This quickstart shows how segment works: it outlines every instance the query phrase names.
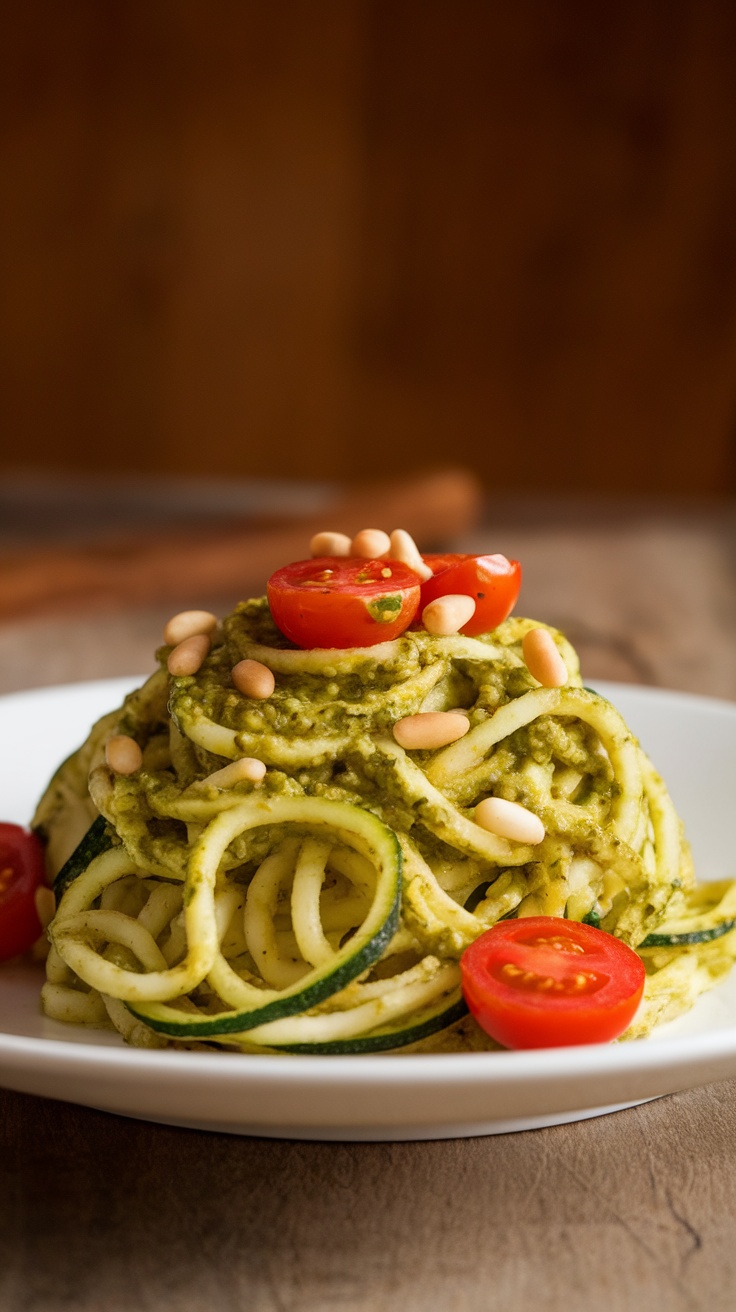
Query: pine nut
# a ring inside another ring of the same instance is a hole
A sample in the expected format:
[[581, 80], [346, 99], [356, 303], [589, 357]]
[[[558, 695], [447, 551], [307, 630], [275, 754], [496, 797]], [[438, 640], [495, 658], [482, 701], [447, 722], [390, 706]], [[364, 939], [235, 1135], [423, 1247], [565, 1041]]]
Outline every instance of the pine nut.
[[137, 742], [127, 735], [115, 735], [108, 740], [105, 747], [105, 758], [108, 765], [116, 774], [129, 775], [140, 769], [142, 764], [142, 751]]
[[210, 612], [199, 610], [189, 610], [178, 613], [169, 620], [164, 629], [164, 642], [173, 647], [190, 637], [201, 634], [211, 634], [217, 625], [217, 617]]
[[275, 686], [275, 680], [273, 672], [263, 663], [249, 659], [245, 659], [236, 664], [232, 671], [232, 679], [236, 687], [243, 695], [260, 700], [265, 700], [273, 694]]
[[378, 529], [363, 529], [352, 539], [350, 555], [368, 559], [376, 559], [388, 554], [390, 550], [391, 542], [388, 534]]
[[483, 800], [475, 807], [474, 816], [475, 822], [485, 829], [502, 837], [526, 844], [535, 845], [541, 842], [545, 836], [545, 828], [540, 818], [522, 805], [499, 798], [491, 797]]
[[422, 612], [422, 620], [427, 631], [434, 636], [448, 636], [458, 633], [462, 627], [470, 621], [476, 609], [475, 599], [466, 594], [447, 594], [429, 603]]
[[409, 750], [432, 749], [441, 747], [458, 740], [469, 731], [470, 725], [467, 716], [457, 712], [421, 712], [397, 721], [393, 727], [394, 738], [401, 746]]
[[184, 640], [173, 649], [168, 658], [167, 665], [169, 672], [175, 677], [179, 677], [196, 674], [199, 670], [210, 650], [210, 637], [205, 634], [195, 634]]
[[351, 538], [347, 535], [339, 532], [325, 531], [313, 536], [310, 542], [310, 552], [313, 557], [331, 556], [344, 557], [351, 555]]
[[52, 889], [46, 885], [40, 885], [35, 891], [34, 897], [36, 910], [43, 931], [44, 932], [53, 919], [56, 913], [56, 901], [54, 893]]
[[551, 634], [544, 628], [535, 628], [526, 633], [522, 641], [523, 658], [532, 677], [545, 687], [553, 688], [564, 686], [568, 680], [568, 671], [564, 660], [555, 644]]
[[225, 767], [215, 772], [206, 778], [196, 783], [195, 787], [199, 789], [212, 786], [222, 789], [228, 789], [243, 781], [260, 782], [265, 776], [267, 767], [262, 761], [256, 758], [244, 757], [232, 762]]
[[424, 561], [413, 538], [406, 530], [398, 529], [392, 532], [390, 536], [390, 547], [389, 554], [391, 558], [402, 562], [410, 568], [424, 581], [433, 576], [433, 571]]

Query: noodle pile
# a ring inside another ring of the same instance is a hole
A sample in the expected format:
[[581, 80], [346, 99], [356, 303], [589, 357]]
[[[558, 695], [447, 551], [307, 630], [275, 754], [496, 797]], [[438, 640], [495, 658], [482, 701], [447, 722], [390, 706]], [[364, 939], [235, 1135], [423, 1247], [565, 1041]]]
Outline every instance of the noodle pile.
[[[160, 670], [95, 727], [84, 745], [56, 772], [33, 822], [45, 836], [60, 899], [53, 925], [42, 1004], [49, 1017], [70, 1022], [114, 1026], [129, 1043], [146, 1046], [203, 1043], [249, 1051], [457, 1050], [495, 1047], [465, 1013], [459, 981], [459, 955], [479, 934], [506, 916], [552, 915], [598, 925], [640, 951], [647, 969], [646, 996], [628, 1036], [640, 1036], [688, 1007], [731, 968], [736, 951], [736, 894], [730, 882], [696, 887], [689, 849], [665, 786], [613, 705], [581, 684], [577, 656], [562, 634], [549, 630], [569, 670], [565, 688], [540, 688], [523, 661], [521, 639], [537, 622], [514, 617], [480, 639], [409, 632], [392, 642], [360, 650], [296, 650], [275, 630], [264, 599], [245, 602], [221, 625], [199, 674], [172, 678], [162, 649]], [[462, 708], [471, 724], [465, 737], [440, 750], [407, 752], [392, 737], [396, 720], [420, 712]], [[474, 823], [474, 806], [489, 795], [520, 803], [541, 818], [547, 836], [533, 848], [499, 837]], [[231, 668], [246, 657], [264, 663], [276, 675], [275, 693], [265, 702], [244, 697], [232, 684]], [[105, 763], [104, 744], [113, 734], [129, 734], [143, 749], [143, 768], [130, 775], [114, 775]], [[222, 787], [210, 777], [243, 755], [257, 757], [268, 766], [263, 782]]]

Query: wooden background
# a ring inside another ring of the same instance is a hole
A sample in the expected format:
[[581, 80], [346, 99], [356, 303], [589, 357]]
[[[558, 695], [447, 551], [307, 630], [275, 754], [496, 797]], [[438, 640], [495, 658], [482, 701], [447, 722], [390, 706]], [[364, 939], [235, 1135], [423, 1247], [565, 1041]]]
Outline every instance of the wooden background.
[[1, 392], [5, 411], [0, 466], [338, 478], [461, 460], [477, 468], [491, 487], [719, 494], [736, 490], [736, 8], [731, 0], [508, 0], [30, 0], [5, 7], [2, 63]]

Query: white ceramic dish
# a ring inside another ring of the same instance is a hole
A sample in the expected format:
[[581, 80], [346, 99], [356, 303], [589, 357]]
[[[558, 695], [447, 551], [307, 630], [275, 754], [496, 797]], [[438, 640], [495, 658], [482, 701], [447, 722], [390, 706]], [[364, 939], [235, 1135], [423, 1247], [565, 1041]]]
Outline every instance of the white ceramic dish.
[[[0, 967], [0, 1082], [6, 1087], [146, 1119], [213, 1130], [278, 1137], [345, 1140], [400, 1140], [466, 1136], [528, 1129], [591, 1116], [736, 1074], [736, 974], [701, 1000], [687, 1016], [660, 1029], [654, 1037], [638, 1043], [489, 1054], [346, 1057], [259, 1056], [127, 1049], [114, 1034], [67, 1026], [44, 1019], [38, 1007], [41, 972], [29, 966]], [[699, 878], [721, 878], [736, 873], [731, 833], [732, 796], [736, 773], [736, 705], [650, 689], [598, 684], [622, 712], [666, 778], [692, 841]], [[92, 720], [117, 703], [135, 680], [110, 680], [18, 694], [0, 700], [0, 739], [5, 745], [0, 816], [27, 823], [38, 795], [56, 764], [80, 742]]]

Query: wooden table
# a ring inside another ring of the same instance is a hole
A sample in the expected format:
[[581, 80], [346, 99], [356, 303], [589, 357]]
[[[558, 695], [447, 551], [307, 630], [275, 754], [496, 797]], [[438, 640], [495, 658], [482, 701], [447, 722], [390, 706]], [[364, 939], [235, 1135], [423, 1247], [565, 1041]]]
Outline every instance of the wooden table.
[[[607, 1117], [525, 1134], [436, 1143], [339, 1145], [247, 1139], [164, 1128], [31, 1097], [0, 1092], [0, 1307], [25, 1312], [134, 1312], [217, 1312], [428, 1311], [633, 1312], [652, 1303], [668, 1312], [731, 1309], [736, 1287], [736, 1080], [663, 1099]], [[458, 546], [506, 551], [523, 559], [526, 575], [522, 610], [565, 628], [582, 653], [585, 675], [652, 683], [736, 699], [736, 513], [733, 507], [586, 506], [572, 502], [491, 506], [487, 525]], [[151, 612], [104, 618], [25, 619], [0, 630], [0, 681], [3, 691], [57, 680], [143, 672], [159, 636], [161, 615]]]

